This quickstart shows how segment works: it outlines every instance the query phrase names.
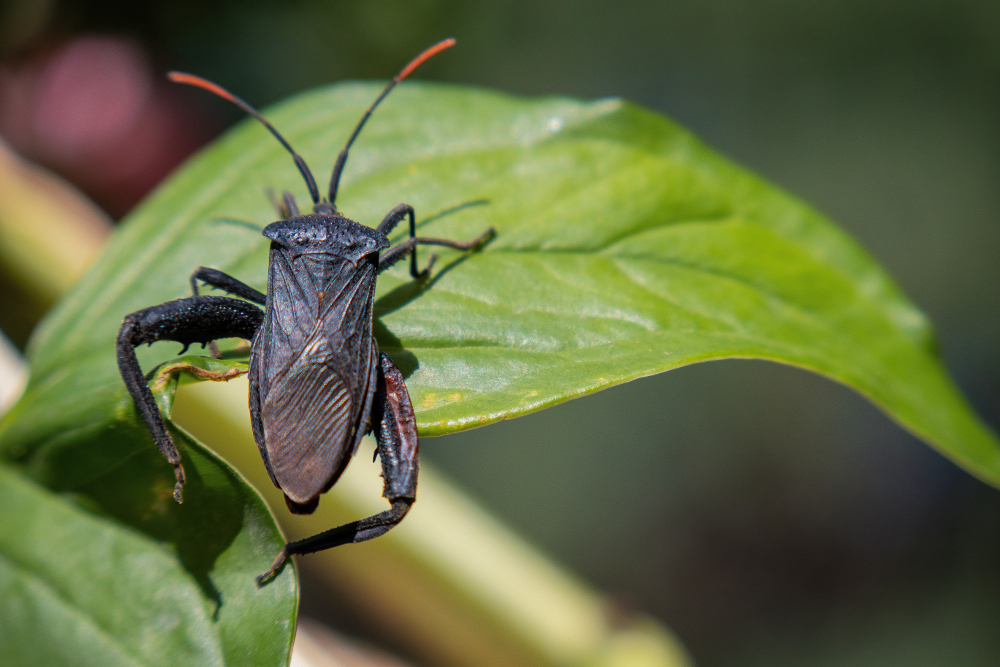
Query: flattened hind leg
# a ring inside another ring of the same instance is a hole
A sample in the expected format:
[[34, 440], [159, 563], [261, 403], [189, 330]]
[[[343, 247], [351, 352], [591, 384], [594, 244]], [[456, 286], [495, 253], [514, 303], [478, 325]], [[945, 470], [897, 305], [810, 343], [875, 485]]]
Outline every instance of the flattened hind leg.
[[308, 554], [346, 544], [366, 541], [382, 535], [398, 524], [408, 512], [415, 499], [418, 470], [418, 439], [413, 408], [401, 374], [388, 357], [381, 352], [376, 392], [372, 413], [372, 427], [378, 443], [378, 452], [382, 462], [384, 485], [384, 495], [391, 505], [390, 509], [362, 520], [356, 521], [299, 541], [288, 543], [279, 554], [268, 571], [256, 578], [258, 585], [263, 585], [281, 570], [288, 557], [294, 554]]

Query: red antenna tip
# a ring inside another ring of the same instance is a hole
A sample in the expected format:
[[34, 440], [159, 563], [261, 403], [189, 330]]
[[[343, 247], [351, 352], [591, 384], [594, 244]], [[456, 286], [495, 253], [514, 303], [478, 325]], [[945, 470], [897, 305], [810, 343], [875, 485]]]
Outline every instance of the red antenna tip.
[[448, 38], [430, 47], [416, 57], [394, 78], [397, 83], [403, 80], [425, 61], [442, 51], [455, 45], [456, 41], [455, 38]]
[[211, 92], [218, 96], [231, 102], [236, 102], [235, 97], [226, 90], [216, 84], [195, 75], [176, 71], [170, 71], [167, 76], [172, 82], [190, 85], [202, 88]]

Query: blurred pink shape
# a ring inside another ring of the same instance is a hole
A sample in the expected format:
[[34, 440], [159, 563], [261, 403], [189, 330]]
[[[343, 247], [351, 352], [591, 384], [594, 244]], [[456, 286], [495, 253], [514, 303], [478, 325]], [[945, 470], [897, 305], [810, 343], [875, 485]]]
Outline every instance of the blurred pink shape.
[[92, 152], [118, 140], [139, 122], [152, 95], [151, 69], [141, 49], [134, 44], [118, 39], [95, 37], [83, 37], [69, 43], [51, 58], [42, 71], [36, 85], [32, 129], [37, 140], [46, 151], [56, 156], [69, 159]]
[[0, 131], [23, 156], [41, 163], [75, 183], [116, 218], [124, 214], [168, 173], [213, 134], [210, 123], [185, 93], [170, 85], [156, 74], [140, 44], [120, 37], [83, 35], [21, 62], [0, 67]]

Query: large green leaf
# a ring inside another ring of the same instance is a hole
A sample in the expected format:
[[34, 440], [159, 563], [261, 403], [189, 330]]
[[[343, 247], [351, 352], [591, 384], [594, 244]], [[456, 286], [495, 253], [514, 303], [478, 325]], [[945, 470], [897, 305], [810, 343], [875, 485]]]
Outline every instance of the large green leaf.
[[[926, 321], [863, 250], [815, 211], [717, 156], [689, 134], [661, 117], [620, 101], [522, 100], [484, 91], [405, 83], [381, 107], [353, 149], [337, 204], [346, 215], [371, 226], [401, 200], [416, 206], [424, 234], [466, 240], [494, 225], [499, 235], [479, 253], [442, 252], [429, 281], [413, 282], [401, 264], [379, 278], [376, 331], [378, 342], [404, 372], [423, 435], [437, 435], [513, 417], [627, 380], [700, 361], [733, 357], [769, 359], [808, 368], [856, 388], [902, 424], [984, 479], [1000, 484], [1000, 449], [950, 382], [936, 353], [933, 335]], [[274, 218], [264, 193], [267, 186], [306, 193], [288, 156], [261, 126], [248, 122], [202, 154], [132, 216], [97, 265], [52, 315], [32, 343], [33, 376], [27, 395], [0, 435], [24, 468], [48, 485], [48, 451], [90, 438], [110, 423], [135, 423], [134, 413], [114, 367], [113, 339], [123, 314], [189, 293], [188, 276], [199, 264], [218, 267], [262, 290], [265, 285], [267, 242], [255, 231]], [[324, 173], [378, 87], [343, 85], [301, 96], [267, 114], [306, 159]], [[145, 369], [175, 356], [178, 346], [156, 345], [140, 354]], [[435, 214], [470, 203], [447, 215]]]
[[[293, 572], [285, 572], [270, 587], [258, 590], [253, 577], [267, 568], [282, 541], [267, 507], [238, 473], [178, 432], [188, 478], [183, 506], [172, 501], [173, 476], [156, 447], [135, 446], [146, 439], [139, 426], [117, 423], [90, 434], [68, 434], [63, 442], [50, 441], [24, 471], [0, 464], [0, 629], [3, 664], [35, 665], [128, 666], [278, 665], [286, 663], [294, 631], [297, 596]], [[26, 471], [38, 475], [49, 489], [22, 474]]]

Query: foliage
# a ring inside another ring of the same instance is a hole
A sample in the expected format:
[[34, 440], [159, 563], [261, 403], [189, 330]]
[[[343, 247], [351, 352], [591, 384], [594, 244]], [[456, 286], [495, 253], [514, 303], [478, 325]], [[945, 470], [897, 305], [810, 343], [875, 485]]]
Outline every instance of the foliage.
[[[861, 248], [813, 210], [719, 157], [684, 130], [654, 114], [617, 100], [584, 103], [563, 99], [526, 100], [462, 88], [405, 83], [379, 110], [353, 149], [337, 206], [351, 218], [373, 226], [401, 200], [417, 207], [422, 235], [468, 240], [493, 225], [499, 235], [480, 252], [442, 251], [429, 280], [412, 281], [401, 264], [381, 276], [376, 302], [376, 337], [406, 376], [422, 436], [443, 434], [523, 414], [638, 377], [710, 359], [759, 358], [804, 367], [855, 388], [904, 426], [983, 479], [1000, 486], [1000, 459], [995, 436], [983, 427], [950, 382], [937, 354], [933, 335], [925, 319]], [[217, 267], [263, 290], [269, 245], [256, 231], [273, 218], [263, 187], [306, 192], [289, 158], [260, 125], [246, 123], [199, 156], [138, 210], [111, 243], [100, 263], [78, 284], [32, 340], [32, 381], [23, 400], [0, 426], [0, 446], [9, 463], [1, 470], [0, 509], [17, 519], [0, 528], [1, 579], [7, 611], [24, 620], [23, 662], [38, 657], [33, 651], [66, 650], [87, 665], [89, 653], [54, 644], [76, 635], [97, 656], [109, 641], [127, 664], [228, 663], [252, 641], [267, 648], [266, 664], [286, 652], [295, 616], [291, 570], [262, 592], [252, 589], [252, 574], [265, 570], [281, 539], [256, 493], [210, 452], [182, 436], [190, 480], [183, 507], [169, 503], [171, 470], [154, 449], [121, 383], [114, 361], [114, 337], [123, 314], [189, 294], [189, 273], [200, 265]], [[285, 103], [267, 115], [313, 167], [328, 166], [377, 87], [354, 84], [319, 90]], [[139, 354], [146, 370], [175, 356], [177, 348], [158, 344]], [[245, 363], [245, 355], [231, 349], [232, 366]], [[167, 408], [171, 382], [160, 401]]]

